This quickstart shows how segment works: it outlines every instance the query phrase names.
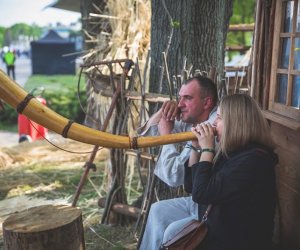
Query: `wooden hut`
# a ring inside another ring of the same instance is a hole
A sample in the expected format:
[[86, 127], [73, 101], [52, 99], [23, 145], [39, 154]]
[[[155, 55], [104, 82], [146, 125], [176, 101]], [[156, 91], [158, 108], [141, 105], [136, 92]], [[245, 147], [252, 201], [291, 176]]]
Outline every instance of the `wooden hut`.
[[260, 103], [269, 122], [271, 127], [271, 131], [277, 145], [277, 152], [279, 156], [279, 162], [276, 173], [277, 178], [278, 198], [278, 211], [276, 221], [276, 230], [274, 239], [277, 244], [278, 249], [287, 250], [300, 249], [300, 175], [300, 65], [300, 1], [272, 0], [258, 0], [256, 11], [256, 22], [254, 34], [253, 57], [251, 68], [251, 95]]

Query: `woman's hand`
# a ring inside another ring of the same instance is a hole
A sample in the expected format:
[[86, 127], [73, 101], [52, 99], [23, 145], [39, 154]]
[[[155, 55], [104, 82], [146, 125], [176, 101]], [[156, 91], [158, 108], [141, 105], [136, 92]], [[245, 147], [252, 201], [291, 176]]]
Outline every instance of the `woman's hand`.
[[[191, 128], [191, 130], [193, 133], [197, 138], [198, 145], [202, 148], [214, 148], [214, 128], [208, 123], [209, 124], [200, 123], [202, 124], [197, 124], [196, 126]], [[197, 146], [194, 144], [196, 143], [194, 139], [193, 144], [193, 146]]]

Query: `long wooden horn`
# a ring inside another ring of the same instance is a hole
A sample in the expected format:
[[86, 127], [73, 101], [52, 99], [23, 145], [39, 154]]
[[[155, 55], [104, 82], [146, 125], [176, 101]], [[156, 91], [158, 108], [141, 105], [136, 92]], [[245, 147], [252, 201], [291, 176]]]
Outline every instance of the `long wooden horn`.
[[71, 123], [70, 121], [39, 102], [36, 98], [30, 98], [29, 94], [15, 82], [8, 77], [1, 69], [0, 72], [0, 98], [19, 112], [23, 114], [33, 121], [57, 133], [74, 140], [85, 143], [110, 148], [139, 148], [155, 146], [186, 141], [196, 138], [191, 132], [187, 132], [167, 135], [163, 136], [147, 137], [131, 137], [116, 135], [99, 131], [77, 123]]

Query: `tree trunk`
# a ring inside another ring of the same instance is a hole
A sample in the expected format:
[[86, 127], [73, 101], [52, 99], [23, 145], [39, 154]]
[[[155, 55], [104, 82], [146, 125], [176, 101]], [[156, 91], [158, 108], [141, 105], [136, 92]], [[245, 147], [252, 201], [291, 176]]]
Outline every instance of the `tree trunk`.
[[[201, 0], [152, 0], [151, 55], [150, 84], [150, 92], [156, 92], [159, 90], [158, 85], [162, 72], [163, 60], [162, 53], [166, 50], [171, 32], [173, 27], [173, 35], [167, 57], [168, 70], [171, 77], [180, 75], [183, 67], [183, 58], [187, 57], [187, 65], [193, 65], [193, 69], [198, 69], [202, 71], [209, 71], [210, 67], [216, 67], [218, 73], [223, 74], [224, 68], [224, 51], [225, 43], [230, 17], [232, 14], [233, 0], [210, 0], [212, 1]], [[162, 93], [167, 93], [167, 85], [164, 80], [162, 89]], [[173, 26], [170, 22], [166, 9], [169, 11], [171, 17], [173, 21]], [[163, 3], [165, 1], [166, 8], [165, 10]]]
[[[226, 90], [222, 81], [224, 73], [225, 42], [233, 7], [233, 0], [152, 0], [151, 39], [151, 57], [150, 80], [149, 91], [152, 93], [159, 93], [170, 94], [169, 89], [168, 84], [166, 76], [166, 71], [162, 53], [166, 51], [167, 57], [167, 62], [169, 75], [171, 80], [175, 76], [181, 75], [184, 68], [189, 68], [191, 64], [193, 67], [192, 74], [197, 70], [204, 71], [208, 73], [213, 66], [218, 76], [217, 83], [219, 95], [222, 96]], [[161, 199], [176, 197], [180, 194], [182, 195], [182, 190], [171, 188], [159, 180], [156, 186]], [[150, 112], [155, 112], [157, 108], [152, 107]], [[183, 62], [185, 57], [187, 65], [185, 66]], [[188, 75], [179, 80], [184, 80]], [[178, 93], [172, 93], [174, 96]]]
[[49, 205], [45, 205], [43, 206], [35, 207], [13, 214], [6, 219], [3, 224], [3, 230], [4, 246], [6, 250], [50, 250], [54, 249], [59, 250], [85, 250], [83, 225], [82, 224], [81, 210], [76, 208], [64, 205], [55, 206]]

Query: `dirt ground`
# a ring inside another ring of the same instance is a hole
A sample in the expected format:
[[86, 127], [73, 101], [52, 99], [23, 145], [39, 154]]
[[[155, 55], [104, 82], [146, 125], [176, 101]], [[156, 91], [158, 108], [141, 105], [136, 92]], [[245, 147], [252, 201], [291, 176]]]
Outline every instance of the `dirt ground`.
[[0, 131], [0, 148], [3, 147], [10, 147], [18, 145], [18, 133], [9, 132], [5, 131]]
[[[0, 249], [3, 249], [2, 224], [7, 217], [14, 213], [31, 207], [49, 204], [71, 204], [77, 186], [83, 172], [82, 166], [88, 159], [89, 153], [82, 154], [82, 152], [92, 152], [93, 146], [77, 142], [55, 135], [50, 137], [50, 141], [62, 149], [54, 147], [45, 141], [37, 141], [30, 143], [8, 143], [1, 135], [0, 154], [0, 224], [1, 228], [0, 235]], [[90, 171], [88, 180], [85, 185], [80, 195], [77, 205], [82, 211], [84, 230], [85, 228], [85, 242], [87, 250], [110, 249], [136, 249], [136, 240], [133, 234], [134, 225], [118, 226], [100, 225], [102, 209], [98, 207], [97, 202], [99, 198], [105, 196], [107, 188], [104, 183], [107, 177], [104, 173], [107, 165], [108, 150], [104, 149], [98, 152], [95, 161], [97, 168], [96, 172]], [[63, 151], [63, 149], [77, 153], [71, 153]], [[10, 139], [14, 140], [12, 136]]]

